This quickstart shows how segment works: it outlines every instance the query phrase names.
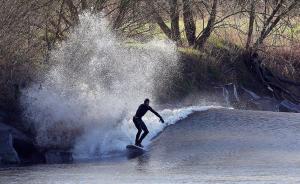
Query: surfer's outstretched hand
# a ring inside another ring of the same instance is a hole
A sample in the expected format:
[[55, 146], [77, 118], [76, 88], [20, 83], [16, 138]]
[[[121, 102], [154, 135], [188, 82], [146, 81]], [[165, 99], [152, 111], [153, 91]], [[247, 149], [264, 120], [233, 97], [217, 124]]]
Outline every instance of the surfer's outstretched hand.
[[163, 124], [164, 122], [163, 118], [160, 118], [160, 120]]

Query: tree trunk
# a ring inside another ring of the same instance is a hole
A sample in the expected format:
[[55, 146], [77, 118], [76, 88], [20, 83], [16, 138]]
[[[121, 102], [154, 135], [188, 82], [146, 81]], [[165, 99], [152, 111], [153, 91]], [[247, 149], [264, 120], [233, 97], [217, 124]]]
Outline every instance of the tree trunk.
[[157, 23], [160, 27], [161, 29], [169, 39], [172, 39], [172, 36], [170, 28], [166, 25], [161, 16], [160, 17], [157, 13], [153, 16], [155, 16], [155, 19]]
[[[261, 31], [260, 36], [257, 40], [255, 44], [255, 48], [256, 47], [260, 44], [262, 43], [265, 38], [266, 37], [265, 32], [268, 26], [274, 17], [281, 7], [283, 3], [283, 0], [280, 0], [277, 5], [275, 9], [272, 12], [268, 19], [264, 22], [263, 29]], [[264, 16], [265, 18], [266, 20], [266, 11]], [[266, 4], [265, 6], [267, 6]]]
[[276, 15], [281, 8], [284, 7], [283, 2], [284, 4], [284, 0], [280, 0], [277, 5], [275, 9], [272, 12], [270, 16], [266, 21], [260, 34], [260, 36], [257, 40], [255, 44], [255, 48], [256, 48], [261, 44], [262, 44], [265, 39], [277, 25], [278, 23], [284, 16], [295, 8], [296, 8], [299, 3], [299, 0], [294, 0], [290, 5], [285, 11], [280, 11], [283, 12], [276, 16]]
[[93, 6], [94, 8], [93, 7], [94, 10], [92, 11], [96, 12], [100, 12], [104, 9], [105, 5], [104, 7], [105, 3], [109, 0], [96, 0]]
[[85, 0], [81, 0], [81, 4], [82, 10], [86, 10], [88, 8], [87, 1]]
[[213, 3], [212, 9], [210, 15], [210, 17], [208, 21], [207, 25], [204, 29], [200, 37], [197, 39], [194, 47], [198, 49], [202, 49], [210, 36], [212, 31], [213, 31], [216, 18], [217, 10], [217, 8], [218, 0], [214, 0]]
[[177, 0], [169, 0], [170, 6], [170, 10], [171, 26], [171, 34], [172, 40], [176, 41], [178, 44], [180, 41], [180, 37], [179, 20], [179, 16], [178, 5]]
[[152, 0], [151, 1], [147, 1], [149, 6], [150, 6], [152, 14], [153, 14], [153, 17], [155, 21], [159, 26], [160, 28], [169, 39], [172, 39], [172, 35], [171, 30], [165, 23], [163, 19], [155, 9], [155, 7], [152, 1]]
[[270, 33], [277, 25], [280, 20], [287, 14], [294, 9], [297, 5], [298, 3], [299, 5], [299, 0], [295, 0], [287, 9], [288, 10], [284, 11], [278, 16], [276, 18], [273, 22], [271, 22], [270, 26], [268, 28], [265, 33], [265, 37], [263, 38], [266, 38]]
[[256, 0], [252, 0], [251, 3], [251, 5], [249, 15], [250, 16], [249, 21], [248, 33], [247, 37], [246, 48], [248, 50], [250, 46], [252, 39], [254, 25], [255, 17], [255, 12], [256, 14], [255, 10]]
[[65, 0], [65, 2], [68, 7], [70, 11], [73, 23], [76, 24], [79, 22], [79, 15], [77, 9], [72, 0]]
[[193, 13], [191, 7], [191, 1], [189, 0], [183, 0], [183, 17], [185, 29], [186, 37], [188, 41], [189, 46], [193, 46], [195, 44], [196, 36], [196, 28], [193, 16]]
[[61, 26], [63, 11], [65, 0], [63, 0], [61, 4], [60, 10], [59, 13], [58, 21], [56, 27], [55, 39], [53, 41], [53, 45], [56, 40], [60, 40], [62, 35], [61, 32]]
[[130, 3], [130, 0], [121, 0], [120, 2], [118, 14], [115, 20], [113, 25], [113, 29], [117, 29], [121, 27], [126, 13], [126, 11]]

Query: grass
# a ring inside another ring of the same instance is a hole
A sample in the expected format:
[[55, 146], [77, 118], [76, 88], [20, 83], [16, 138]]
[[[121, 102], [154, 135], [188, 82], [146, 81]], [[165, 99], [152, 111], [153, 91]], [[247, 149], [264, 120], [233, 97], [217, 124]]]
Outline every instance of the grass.
[[[184, 87], [190, 90], [190, 86], [196, 86], [200, 87], [210, 82], [217, 83], [233, 82], [235, 79], [244, 84], [248, 83], [251, 77], [245, 72], [240, 75], [238, 80], [235, 74], [224, 75], [224, 66], [232, 64], [237, 56], [244, 47], [246, 39], [248, 27], [247, 18], [242, 18], [236, 19], [235, 17], [228, 19], [223, 23], [230, 24], [238, 23], [240, 30], [230, 27], [222, 27], [214, 30], [207, 43], [204, 51], [200, 51], [194, 48], [186, 47], [187, 43], [184, 28], [184, 23], [181, 17], [179, 22], [179, 26], [181, 33], [181, 38], [183, 41], [183, 46], [178, 47], [178, 52], [184, 57], [190, 59], [182, 59], [193, 67], [192, 73], [197, 76], [187, 82], [182, 81], [182, 86], [186, 86]], [[289, 62], [284, 63], [280, 62], [288, 55], [291, 50], [296, 48], [295, 46], [291, 47], [291, 43], [288, 39], [292, 32], [295, 40], [300, 40], [300, 24], [294, 21], [293, 27], [285, 29], [282, 33], [287, 38], [275, 38], [274, 35], [270, 35], [265, 41], [265, 45], [273, 45], [274, 47], [264, 51], [266, 54], [260, 53], [265, 59], [267, 64], [274, 72], [279, 73], [283, 76], [286, 76], [291, 79], [299, 78], [296, 71], [300, 71], [292, 66], [296, 65]], [[148, 33], [152, 38], [161, 39], [167, 39], [166, 35], [161, 30], [157, 24], [152, 25], [148, 24], [148, 27], [152, 26], [152, 32]], [[203, 29], [202, 20], [197, 20], [196, 24], [197, 36]], [[134, 41], [131, 41], [128, 45], [135, 47], [143, 47], [143, 43]], [[258, 37], [260, 31], [256, 31], [253, 37]], [[281, 47], [277, 47], [281, 45], [287, 45], [284, 51]], [[242, 66], [236, 66], [242, 70], [247, 70]], [[170, 27], [171, 22], [169, 21], [165, 23]], [[271, 59], [273, 54], [276, 58]], [[199, 82], [190, 82], [195, 80]], [[203, 21], [206, 23], [207, 19]], [[279, 40], [276, 42], [273, 40]], [[244, 32], [242, 35], [241, 31]]]
[[[227, 25], [214, 30], [212, 37], [214, 36], [216, 38], [211, 38], [212, 42], [215, 39], [217, 46], [223, 46], [217, 44], [223, 44], [217, 40], [229, 40], [239, 46], [244, 46], [246, 41], [248, 29], [248, 18], [238, 17], [239, 18], [233, 17], [229, 18], [222, 22], [222, 24]], [[289, 39], [293, 37], [294, 41], [300, 41], [300, 23], [296, 22], [293, 22], [291, 27], [287, 27], [278, 29], [276, 34], [271, 35], [265, 40], [265, 44], [268, 45], [280, 46], [283, 45], [289, 45], [290, 43]], [[150, 35], [158, 39], [166, 39], [167, 37], [161, 30], [159, 26], [155, 24], [146, 24], [145, 27], [153, 27], [152, 31], [148, 33]], [[180, 35], [183, 42], [183, 45], [187, 45], [186, 35], [185, 33], [184, 24], [182, 16], [179, 21], [179, 27], [181, 35]], [[196, 37], [200, 34], [204, 28], [202, 19], [196, 19]], [[258, 37], [260, 33], [259, 31], [254, 31], [254, 38]], [[170, 28], [171, 26], [171, 22], [166, 20], [166, 25]], [[205, 18], [204, 23], [206, 26], [207, 18]], [[231, 26], [236, 24], [237, 28]], [[274, 40], [279, 40], [275, 43]], [[281, 36], [277, 35], [279, 32]]]
[[178, 51], [183, 54], [187, 55], [196, 59], [202, 58], [200, 57], [203, 56], [205, 53], [202, 52], [197, 49], [196, 49], [189, 47], [178, 47]]

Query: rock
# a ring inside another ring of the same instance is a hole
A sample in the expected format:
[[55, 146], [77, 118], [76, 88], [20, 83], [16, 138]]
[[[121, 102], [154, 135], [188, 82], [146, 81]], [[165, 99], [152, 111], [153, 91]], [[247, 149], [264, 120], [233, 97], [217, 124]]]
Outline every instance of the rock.
[[257, 110], [265, 111], [269, 111], [278, 112], [278, 106], [279, 102], [276, 99], [267, 97], [261, 97], [261, 98], [253, 102], [256, 104], [257, 108]]
[[13, 132], [16, 133], [10, 127], [2, 123], [1, 122], [2, 122], [6, 119], [7, 115], [5, 112], [1, 111], [0, 110], [0, 164], [15, 164], [20, 163], [20, 159], [16, 151], [13, 146], [13, 135], [12, 137]]
[[227, 84], [223, 86], [223, 95], [227, 104], [229, 105], [230, 104], [234, 105], [235, 104], [239, 103], [240, 101], [238, 94], [236, 85], [232, 83], [228, 84]]
[[[38, 150], [35, 146], [33, 142], [33, 140], [28, 137], [23, 133], [12, 127], [6, 124], [0, 122], [0, 141], [2, 146], [0, 148], [0, 157], [2, 157], [2, 162], [9, 163], [7, 164], [14, 163], [41, 163], [45, 161], [44, 157]], [[19, 159], [10, 159], [10, 157], [7, 161], [7, 155], [9, 155], [12, 157], [16, 157]], [[1, 137], [5, 137], [5, 141], [3, 138]], [[14, 160], [18, 160], [19, 161], [14, 161]], [[6, 155], [5, 157], [2, 155]]]
[[1, 162], [5, 164], [16, 164], [20, 163], [20, 159], [18, 155], [13, 146], [13, 141], [12, 134], [8, 131], [4, 130], [0, 130], [0, 152]]
[[279, 105], [279, 101], [273, 98], [267, 97], [261, 97], [252, 91], [247, 89], [246, 88], [237, 86], [233, 84], [228, 84], [224, 86], [223, 90], [224, 90], [223, 94], [225, 98], [226, 101], [231, 105], [236, 108], [243, 109], [248, 109], [266, 111], [275, 111], [275, 112], [279, 111], [278, 107]]
[[258, 100], [262, 97], [259, 96], [255, 93], [254, 92], [243, 87], [240, 88], [242, 92], [238, 93], [241, 95], [243, 99], [254, 100]]
[[283, 100], [279, 105], [279, 111], [284, 112], [291, 112], [300, 113], [300, 105], [295, 104], [287, 100]]
[[49, 150], [51, 151], [47, 151], [45, 154], [46, 163], [49, 164], [55, 164], [68, 163], [72, 163], [73, 160], [72, 153], [68, 151], [56, 150]]
[[25, 135], [25, 134], [14, 128], [4, 123], [1, 123], [0, 121], [0, 131], [6, 131], [11, 132], [11, 133], [13, 137], [13, 139], [17, 139], [22, 140], [25, 142], [32, 142], [32, 140]]
[[258, 95], [252, 91], [247, 89], [243, 87], [241, 87], [240, 93], [239, 93], [244, 102], [245, 101], [251, 104], [252, 104], [253, 109], [257, 110], [266, 111], [272, 111], [276, 112], [278, 111], [278, 107], [279, 101], [273, 98], [267, 97], [262, 97]]
[[7, 116], [7, 114], [5, 112], [1, 111], [0, 112], [0, 122], [4, 121], [4, 120]]

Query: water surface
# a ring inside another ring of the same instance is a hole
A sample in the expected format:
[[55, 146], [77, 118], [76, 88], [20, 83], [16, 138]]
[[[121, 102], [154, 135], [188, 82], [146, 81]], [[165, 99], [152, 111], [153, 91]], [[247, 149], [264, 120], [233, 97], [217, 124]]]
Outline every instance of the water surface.
[[296, 114], [218, 109], [214, 109], [195, 113], [173, 125], [168, 126], [160, 135], [155, 138], [149, 146], [147, 152], [143, 155], [129, 160], [125, 155], [113, 158], [107, 158], [103, 160], [94, 160], [87, 162], [78, 162], [73, 164], [41, 165], [22, 167], [0, 168], [0, 183], [46, 184], [59, 183], [57, 184], [80, 183], [199, 183], [286, 183], [300, 183], [300, 115]]

